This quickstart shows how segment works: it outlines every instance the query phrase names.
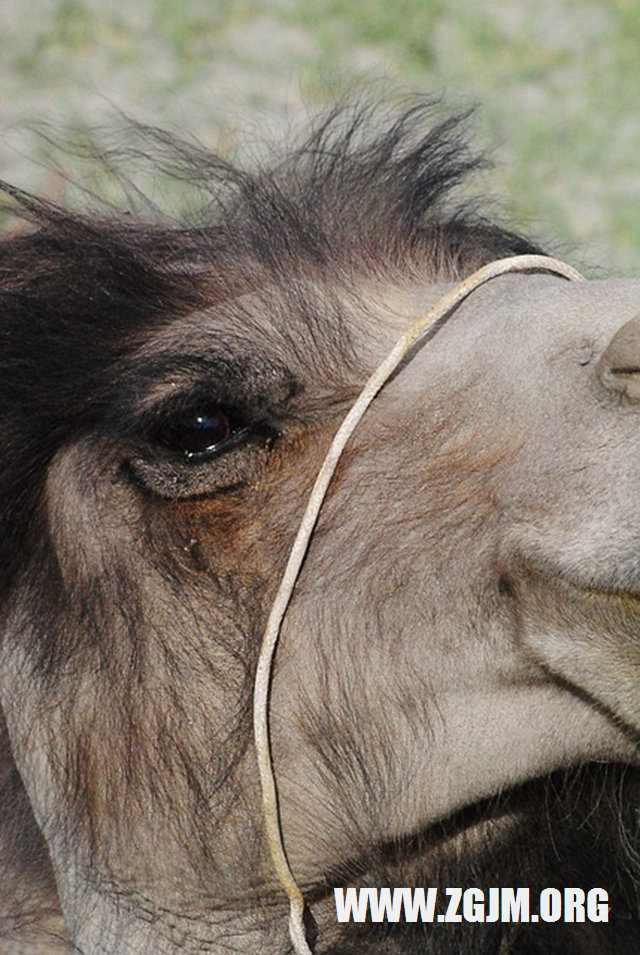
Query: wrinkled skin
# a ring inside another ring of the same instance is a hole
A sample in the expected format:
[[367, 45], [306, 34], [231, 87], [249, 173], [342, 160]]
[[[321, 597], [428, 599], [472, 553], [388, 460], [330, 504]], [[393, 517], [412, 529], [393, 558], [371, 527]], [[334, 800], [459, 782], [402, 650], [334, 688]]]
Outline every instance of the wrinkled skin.
[[[308, 935], [317, 952], [419, 952], [426, 944], [415, 928], [397, 925], [383, 942], [362, 926], [336, 924], [332, 885], [554, 885], [607, 883], [624, 916], [619, 926], [545, 926], [520, 937], [518, 925], [468, 927], [433, 926], [429, 952], [549, 952], [558, 937], [565, 952], [633, 951], [638, 934], [631, 839], [640, 797], [637, 772], [640, 696], [640, 280], [575, 282], [541, 274], [500, 277], [474, 293], [384, 389], [358, 428], [334, 481], [282, 631], [273, 680], [270, 714], [284, 841], [312, 914]], [[27, 551], [5, 607], [0, 661], [0, 700], [26, 801], [12, 782], [17, 816], [34, 831], [27, 851], [5, 850], [3, 884], [10, 913], [16, 884], [30, 885], [35, 927], [18, 918], [1, 953], [287, 952], [287, 910], [265, 847], [255, 757], [249, 736], [251, 678], [259, 637], [311, 484], [331, 436], [361, 384], [403, 330], [447, 286], [366, 284], [352, 331], [355, 359], [329, 383], [311, 347], [287, 361], [286, 383], [268, 377], [259, 387], [278, 408], [280, 437], [267, 447], [240, 447], [200, 467], [195, 495], [190, 476], [145, 459], [130, 434], [85, 433], [58, 450], [47, 471], [40, 515], [51, 545]], [[215, 308], [162, 329], [154, 348], [203, 350], [208, 329], [224, 344], [225, 310]], [[589, 829], [592, 808], [609, 798], [627, 833], [617, 845]], [[259, 348], [281, 361], [276, 318]], [[34, 648], [53, 641], [59, 650], [54, 662], [34, 661]], [[238, 321], [229, 350], [256, 349]], [[621, 889], [601, 859], [610, 857], [628, 873]], [[138, 409], [170, 386], [164, 380], [136, 397]], [[264, 303], [248, 294], [242, 309], [258, 313]], [[555, 811], [561, 822], [548, 849]]]

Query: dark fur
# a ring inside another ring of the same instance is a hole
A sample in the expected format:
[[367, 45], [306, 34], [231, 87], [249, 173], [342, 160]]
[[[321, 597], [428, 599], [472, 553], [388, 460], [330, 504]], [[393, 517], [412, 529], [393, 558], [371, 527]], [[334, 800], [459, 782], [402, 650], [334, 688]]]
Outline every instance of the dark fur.
[[331, 323], [305, 304], [309, 277], [340, 287], [362, 274], [416, 272], [433, 277], [456, 277], [495, 257], [540, 251], [536, 245], [478, 217], [473, 203], [444, 206], [451, 189], [483, 163], [466, 149], [459, 119], [445, 120], [424, 134], [431, 109], [415, 106], [378, 137], [371, 136], [371, 116], [365, 111], [332, 114], [310, 139], [281, 164], [249, 174], [222, 159], [153, 130], [139, 129], [150, 150], [164, 148], [164, 167], [200, 185], [211, 198], [198, 225], [136, 221], [128, 216], [91, 216], [71, 213], [4, 184], [4, 191], [17, 201], [12, 210], [34, 224], [32, 232], [7, 237], [0, 248], [1, 308], [0, 399], [3, 445], [7, 451], [0, 489], [4, 503], [0, 561], [3, 575], [11, 573], [25, 522], [16, 519], [34, 507], [38, 477], [57, 446], [104, 415], [112, 398], [108, 386], [124, 359], [156, 327], [188, 311], [275, 282], [290, 306], [291, 338], [301, 331], [319, 345], [328, 362], [339, 364], [349, 355], [339, 314], [333, 313]]

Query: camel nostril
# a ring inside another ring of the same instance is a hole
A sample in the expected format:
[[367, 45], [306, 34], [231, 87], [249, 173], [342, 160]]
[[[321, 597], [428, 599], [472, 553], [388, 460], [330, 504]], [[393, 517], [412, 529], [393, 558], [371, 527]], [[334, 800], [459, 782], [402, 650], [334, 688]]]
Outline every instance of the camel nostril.
[[609, 390], [623, 395], [633, 401], [640, 401], [640, 314], [621, 327], [611, 340], [597, 364], [597, 374], [602, 385]]

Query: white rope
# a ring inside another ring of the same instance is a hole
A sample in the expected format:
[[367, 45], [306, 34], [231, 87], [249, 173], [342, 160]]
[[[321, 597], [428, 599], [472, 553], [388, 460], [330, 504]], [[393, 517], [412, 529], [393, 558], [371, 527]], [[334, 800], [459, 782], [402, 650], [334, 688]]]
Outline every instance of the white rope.
[[262, 791], [263, 810], [266, 833], [273, 864], [280, 882], [288, 896], [290, 905], [289, 930], [295, 955], [313, 955], [306, 939], [304, 925], [304, 898], [290, 867], [284, 845], [280, 821], [277, 791], [271, 752], [269, 728], [269, 694], [274, 657], [282, 622], [291, 598], [325, 496], [341, 455], [352, 433], [377, 394], [417, 341], [479, 286], [497, 276], [512, 272], [543, 271], [557, 274], [569, 280], [580, 280], [584, 277], [571, 267], [558, 260], [541, 255], [521, 255], [494, 261], [484, 266], [458, 284], [412, 325], [370, 377], [337, 431], [317, 477], [288, 560], [287, 566], [273, 604], [264, 634], [258, 662], [254, 688], [254, 738]]

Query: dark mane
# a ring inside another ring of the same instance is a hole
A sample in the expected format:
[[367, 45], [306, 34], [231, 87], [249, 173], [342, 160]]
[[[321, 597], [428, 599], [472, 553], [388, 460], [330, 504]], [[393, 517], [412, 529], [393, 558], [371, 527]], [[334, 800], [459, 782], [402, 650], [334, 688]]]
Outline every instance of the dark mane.
[[[330, 290], [348, 289], [358, 276], [394, 273], [428, 279], [452, 280], [496, 257], [540, 250], [533, 243], [479, 216], [475, 202], [455, 201], [455, 188], [484, 163], [467, 148], [464, 115], [435, 122], [434, 106], [423, 103], [383, 122], [379, 109], [337, 108], [286, 158], [248, 172], [201, 147], [155, 129], [131, 124], [131, 146], [121, 151], [124, 159], [154, 158], [162, 171], [199, 188], [202, 208], [190, 221], [177, 222], [157, 214], [142, 218], [112, 211], [78, 213], [1, 183], [13, 213], [31, 223], [27, 233], [9, 233], [0, 242], [0, 405], [4, 410], [0, 426], [7, 463], [0, 487], [5, 502], [28, 493], [24, 475], [38, 476], [66, 435], [90, 425], [101, 413], [101, 394], [110, 386], [115, 367], [154, 328], [179, 315], [266, 286], [276, 286], [289, 306], [291, 322], [297, 314], [308, 330], [317, 322], [322, 338], [344, 351], [339, 330], [326, 325], [339, 322], [339, 307], [329, 308]], [[8, 552], [0, 561], [8, 569], [16, 527], [14, 517], [10, 529], [0, 535]], [[320, 285], [319, 316], [309, 304], [308, 280]]]
[[208, 267], [213, 271], [215, 262], [241, 259], [267, 270], [269, 281], [290, 277], [292, 267], [358, 270], [396, 266], [405, 274], [409, 263], [435, 277], [453, 279], [487, 258], [540, 250], [535, 244], [480, 215], [476, 199], [457, 199], [455, 189], [486, 164], [484, 157], [469, 150], [466, 139], [467, 113], [439, 120], [433, 103], [414, 105], [398, 116], [383, 115], [378, 107], [335, 108], [285, 159], [269, 158], [248, 171], [199, 145], [154, 128], [132, 122], [128, 131], [134, 144], [115, 152], [96, 150], [95, 158], [109, 167], [142, 159], [162, 173], [199, 189], [202, 209], [187, 222], [178, 223], [156, 215], [156, 221], [133, 222], [126, 215], [86, 216], [75, 214], [2, 183], [2, 190], [16, 200], [14, 212], [31, 220], [39, 231], [38, 262], [45, 255], [79, 250], [89, 244], [91, 273], [99, 261], [131, 259], [152, 268]]

